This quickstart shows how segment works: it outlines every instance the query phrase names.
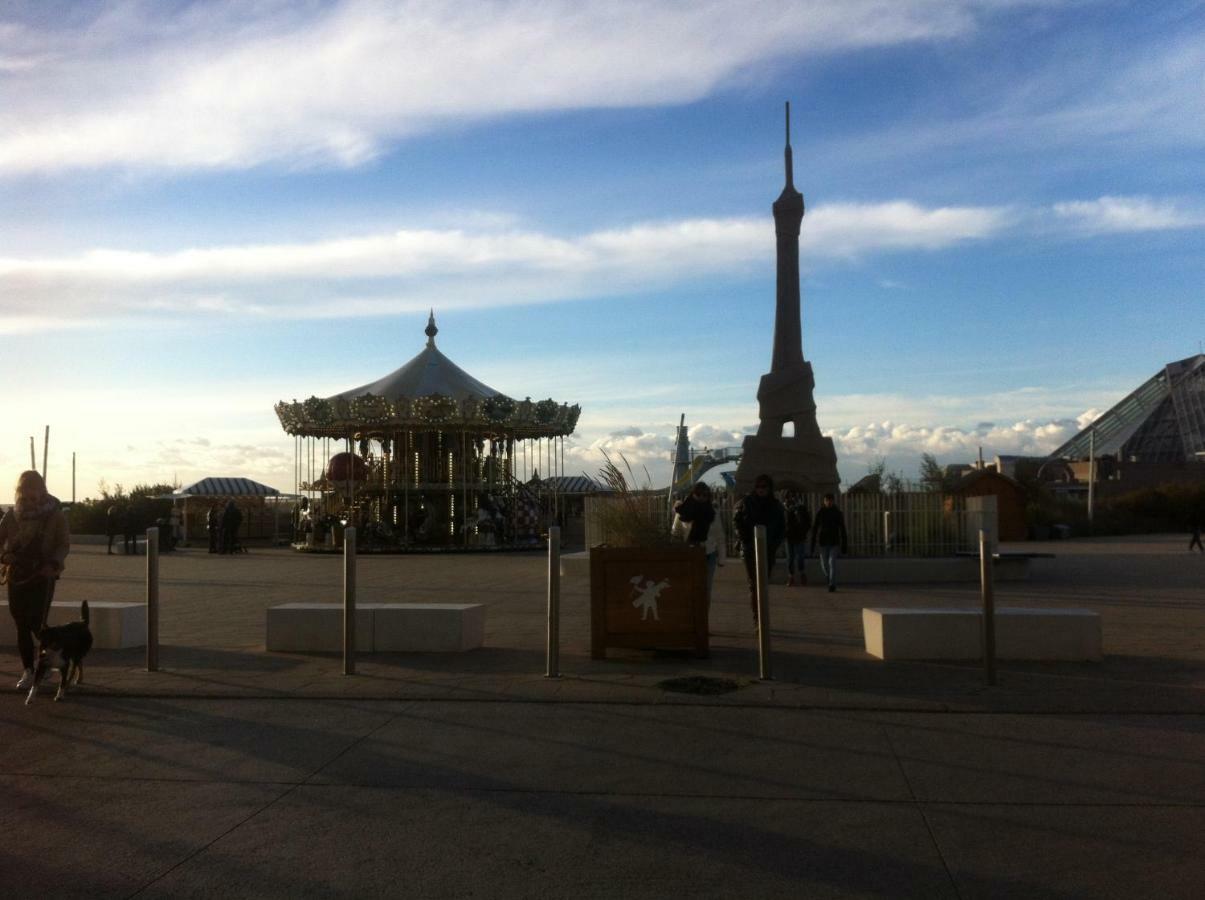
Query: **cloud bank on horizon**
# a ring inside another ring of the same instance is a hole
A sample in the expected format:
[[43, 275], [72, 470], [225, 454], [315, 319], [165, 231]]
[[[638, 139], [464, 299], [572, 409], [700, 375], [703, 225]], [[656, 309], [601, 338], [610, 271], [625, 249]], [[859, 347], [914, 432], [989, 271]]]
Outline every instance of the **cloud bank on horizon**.
[[[1205, 205], [1198, 174], [1205, 133], [1205, 10], [1188, 0], [1138, 10], [1104, 0], [775, 0], [676, 2], [378, 0], [82, 3], [50, 0], [0, 8], [0, 334], [44, 339], [71, 363], [0, 438], [0, 465], [19, 465], [26, 436], [49, 408], [70, 421], [108, 471], [233, 468], [282, 482], [288, 451], [269, 410], [286, 391], [262, 386], [264, 366], [302, 383], [297, 341], [360, 347], [365, 360], [389, 357], [380, 321], [436, 307], [480, 339], [470, 370], [493, 367], [578, 391], [586, 410], [573, 448], [585, 470], [603, 447], [666, 470], [676, 408], [690, 410], [696, 443], [738, 442], [755, 420], [754, 391], [767, 341], [775, 242], [766, 206], [781, 182], [781, 131], [752, 136], [749, 112], [794, 96], [805, 107], [796, 136], [797, 181], [809, 200], [801, 247], [806, 286], [807, 348], [818, 355], [820, 422], [837, 443], [846, 479], [879, 456], [965, 458], [977, 451], [1044, 454], [1075, 432], [1085, 411], [1108, 406], [1160, 364], [1191, 352], [1201, 338]], [[108, 437], [114, 423], [145, 415], [145, 403], [122, 393], [144, 375], [92, 355], [96, 342], [137, 342], [139, 362], [155, 373], [201, 371], [220, 354], [235, 386], [266, 392], [238, 414], [238, 427], [180, 376], [160, 403], [190, 402], [195, 418], [160, 415], [131, 442]], [[592, 340], [539, 369], [521, 332], [537, 306], [541, 321], [568, 322]], [[695, 361], [657, 346], [659, 334], [706, 351], [721, 373], [692, 378]], [[253, 353], [223, 355], [250, 322], [264, 326]], [[638, 300], [647, 322], [622, 334], [612, 322]], [[114, 385], [100, 398], [66, 387], [70, 375]], [[35, 366], [30, 340], [17, 340], [11, 361]], [[214, 350], [180, 341], [184, 331], [213, 336]], [[613, 369], [601, 385], [589, 380], [611, 353]], [[444, 207], [466, 211], [451, 225]], [[465, 171], [470, 157], [489, 177]]]

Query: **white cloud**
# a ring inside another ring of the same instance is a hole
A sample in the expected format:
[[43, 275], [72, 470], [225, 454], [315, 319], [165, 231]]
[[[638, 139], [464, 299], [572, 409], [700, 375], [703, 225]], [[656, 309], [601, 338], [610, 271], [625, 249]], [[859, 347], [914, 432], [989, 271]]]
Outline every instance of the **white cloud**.
[[981, 446], [986, 457], [1015, 454], [1040, 456], [1049, 453], [1078, 432], [1079, 428], [1074, 418], [1054, 420], [1022, 420], [985, 429], [934, 425], [913, 425], [881, 421], [839, 430], [832, 434], [840, 458], [847, 464], [858, 461], [869, 462], [878, 457], [919, 460], [922, 453], [929, 453], [948, 461], [968, 461], [976, 457]]
[[[650, 289], [705, 275], [739, 274], [774, 258], [773, 224], [766, 218], [727, 218], [654, 222], [567, 238], [531, 230], [410, 229], [307, 243], [209, 247], [159, 253], [99, 248], [72, 257], [0, 258], [0, 332], [32, 331], [50, 323], [39, 311], [54, 307], [56, 324], [117, 317], [238, 314], [274, 318], [348, 317], [416, 311], [435, 304], [445, 309], [534, 303]], [[989, 208], [927, 208], [899, 201], [881, 204], [844, 204], [816, 209], [804, 226], [803, 245], [807, 259], [847, 258], [877, 250], [935, 250], [967, 240], [981, 239], [1006, 226], [1007, 215]]]
[[711, 425], [703, 424], [689, 427], [688, 432], [689, 438], [693, 447], [698, 450], [705, 448], [715, 449], [738, 446], [742, 443], [745, 433], [727, 428], [721, 428]]
[[[761, 271], [774, 259], [773, 223], [766, 217], [703, 218], [642, 223], [575, 236], [563, 236], [506, 225], [491, 229], [489, 222], [511, 223], [509, 217], [481, 214], [479, 229], [417, 228], [309, 242], [204, 247], [159, 253], [98, 248], [71, 257], [0, 257], [0, 333], [18, 333], [70, 327], [89, 327], [104, 321], [179, 321], [180, 315], [239, 315], [266, 318], [320, 318], [394, 314], [440, 308], [492, 307], [619, 295], [682, 283], [694, 278]], [[856, 260], [873, 253], [943, 250], [969, 242], [1005, 237], [1062, 233], [1069, 236], [1205, 226], [1205, 215], [1188, 212], [1171, 201], [1137, 197], [1102, 197], [1095, 200], [1059, 202], [1048, 208], [970, 206], [927, 208], [911, 201], [821, 204], [806, 217], [801, 238], [803, 264]]]
[[1129, 165], [1150, 166], [1149, 151], [1184, 154], [1205, 144], [1205, 30], [1190, 17], [1152, 6], [1151, 23], [1163, 12], [1164, 26], [1147, 28], [1145, 36], [1129, 29], [1124, 40], [1094, 40], [1091, 27], [1081, 32], [1073, 25], [1057, 34], [1041, 62], [1010, 71], [1000, 63], [964, 74], [953, 96], [973, 97], [972, 112], [947, 116], [927, 107], [923, 116], [903, 116], [884, 128], [831, 139], [822, 150], [814, 143], [812, 151], [872, 166], [888, 160], [897, 167], [906, 156], [942, 158], [953, 148], [962, 148], [960, 165], [965, 165], [967, 148], [977, 148], [996, 158], [1002, 151], [1033, 154], [1038, 165], [1056, 170], [1069, 163], [1063, 156], [1070, 149], [1072, 165], [1078, 172], [1100, 160], [1115, 159], [1118, 150], [1130, 152]]
[[805, 225], [807, 250], [825, 256], [853, 257], [872, 250], [897, 249], [939, 249], [962, 241], [987, 238], [999, 234], [1012, 223], [1016, 215], [1004, 207], [949, 207], [926, 209], [906, 200], [875, 204], [831, 204], [818, 208]]
[[[942, 462], [970, 462], [976, 458], [981, 447], [987, 460], [997, 455], [1047, 455], [1082, 429], [1076, 418], [1024, 419], [973, 427], [937, 424], [914, 424], [884, 420], [843, 427], [826, 432], [834, 441], [843, 480], [849, 484], [865, 473], [869, 465], [881, 458], [906, 478], [915, 478], [922, 453], [931, 453]], [[674, 446], [672, 424], [657, 430], [631, 429], [639, 433], [591, 437], [589, 419], [583, 419], [583, 429], [573, 446], [566, 450], [566, 469], [594, 475], [603, 463], [603, 449], [621, 466], [620, 455], [631, 465], [639, 483], [649, 482], [654, 486], [665, 486], [670, 476]], [[740, 446], [745, 435], [739, 430], [721, 425], [700, 424], [690, 428], [692, 449]]]
[[1125, 197], [1103, 196], [1095, 200], [1054, 203], [1052, 210], [1055, 217], [1075, 229], [1088, 234], [1117, 233], [1193, 228], [1205, 225], [1205, 212], [1183, 210], [1171, 201], [1154, 199], [1147, 197]]
[[510, 114], [575, 108], [660, 105], [691, 102], [786, 57], [826, 55], [854, 48], [950, 38], [968, 33], [999, 4], [993, 0], [844, 0], [773, 0], [609, 3], [602, 0], [553, 0], [464, 4], [443, 0], [350, 0], [331, 4], [247, 3], [225, 0], [178, 6], [147, 1], [102, 5], [93, 20], [53, 31], [41, 25], [36, 2], [28, 6], [28, 26], [11, 10], [0, 31], [0, 174], [112, 166], [168, 168], [240, 168], [265, 164], [354, 166], [372, 158], [394, 141], [438, 128]]

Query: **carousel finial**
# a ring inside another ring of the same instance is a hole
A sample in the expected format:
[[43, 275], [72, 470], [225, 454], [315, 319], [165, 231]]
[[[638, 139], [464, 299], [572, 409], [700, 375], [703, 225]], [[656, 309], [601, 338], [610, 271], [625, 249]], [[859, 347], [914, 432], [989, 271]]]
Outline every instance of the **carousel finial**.
[[434, 318], [433, 309], [430, 311], [429, 320], [425, 332], [428, 337], [427, 347], [435, 347], [434, 339], [438, 331]]

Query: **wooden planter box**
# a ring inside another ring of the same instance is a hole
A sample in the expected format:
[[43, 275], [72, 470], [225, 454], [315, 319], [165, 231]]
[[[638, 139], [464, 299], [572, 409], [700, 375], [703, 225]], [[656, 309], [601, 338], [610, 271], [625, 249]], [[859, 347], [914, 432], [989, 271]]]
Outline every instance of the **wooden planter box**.
[[624, 547], [595, 547], [590, 550], [591, 616], [591, 656], [595, 659], [605, 658], [607, 647], [646, 649], [689, 649], [702, 658], [708, 655], [708, 607], [705, 552], [702, 547], [675, 546], [652, 548]]

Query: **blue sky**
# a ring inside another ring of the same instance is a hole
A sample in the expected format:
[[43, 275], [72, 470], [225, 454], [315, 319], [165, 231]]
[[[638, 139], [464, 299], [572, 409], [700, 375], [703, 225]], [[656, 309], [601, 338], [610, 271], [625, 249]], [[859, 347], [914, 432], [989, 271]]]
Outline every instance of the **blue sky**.
[[583, 405], [569, 466], [593, 473], [605, 447], [666, 477], [674, 425], [684, 412], [696, 445], [729, 446], [757, 424], [756, 384], [769, 365], [774, 296], [773, 200], [782, 187], [783, 100], [792, 100], [796, 181], [809, 204], [802, 237], [804, 352], [815, 368], [819, 425], [836, 440], [843, 479], [856, 480], [877, 457], [908, 476], [926, 451], [949, 463], [984, 453], [1046, 453], [1167, 362], [1198, 352], [1205, 337], [1205, 4], [998, 0], [846, 0], [842, 2], [261, 2], [0, 2], [0, 351], [10, 378], [0, 430], [0, 468], [15, 474], [28, 463], [28, 436], [51, 424], [51, 489], [69, 496], [71, 451], [77, 452], [79, 497], [108, 485], [240, 474], [292, 488], [292, 445], [271, 412], [277, 400], [329, 395], [384, 375], [421, 350], [427, 309], [436, 309], [440, 348], [479, 379], [504, 392]]

